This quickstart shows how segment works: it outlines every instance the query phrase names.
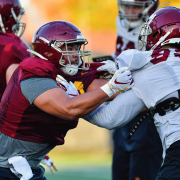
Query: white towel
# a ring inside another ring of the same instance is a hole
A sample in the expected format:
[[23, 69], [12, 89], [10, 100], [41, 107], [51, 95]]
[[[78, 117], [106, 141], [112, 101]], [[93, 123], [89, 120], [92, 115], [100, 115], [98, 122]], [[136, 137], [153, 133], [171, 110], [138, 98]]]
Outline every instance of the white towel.
[[21, 156], [15, 156], [10, 158], [9, 157], [8, 161], [10, 165], [10, 169], [16, 176], [20, 178], [20, 180], [29, 180], [32, 176], [33, 178], [33, 174], [30, 166], [26, 159], [27, 158], [25, 158]]

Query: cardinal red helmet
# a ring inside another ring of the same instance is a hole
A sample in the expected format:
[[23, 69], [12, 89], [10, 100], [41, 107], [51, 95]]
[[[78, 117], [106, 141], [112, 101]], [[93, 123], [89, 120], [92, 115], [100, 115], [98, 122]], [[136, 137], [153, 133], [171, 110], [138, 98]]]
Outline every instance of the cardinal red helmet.
[[22, 16], [25, 12], [23, 8], [22, 8], [20, 3], [19, 0], [0, 0], [0, 31], [6, 33], [11, 33], [15, 34], [20, 37], [23, 33], [25, 29], [25, 23], [20, 22], [20, 20]]
[[[123, 26], [130, 28], [135, 28], [141, 25], [147, 20], [149, 16], [157, 10], [159, 4], [159, 0], [118, 0], [118, 11], [119, 17], [121, 21]], [[127, 14], [126, 12], [132, 5], [134, 10], [139, 9], [141, 10], [141, 12], [137, 14], [134, 14], [133, 10], [132, 13], [133, 14]]]
[[150, 16], [146, 23], [143, 25], [139, 34], [139, 45], [141, 42], [141, 47], [139, 47], [139, 50], [141, 50], [145, 45], [147, 50], [151, 50], [158, 49], [165, 45], [170, 44], [179, 44], [180, 42], [180, 8], [175, 7], [171, 6], [169, 6], [160, 9]]
[[[33, 50], [34, 51], [28, 50], [32, 53], [36, 56], [37, 56], [43, 59], [49, 60], [53, 62], [64, 71], [65, 74], [71, 75], [75, 75], [79, 69], [87, 70], [89, 68], [91, 57], [91, 52], [86, 50], [85, 51], [85, 46], [88, 42], [83, 36], [78, 28], [73, 24], [69, 22], [65, 21], [53, 21], [44, 25], [37, 30], [32, 40]], [[77, 66], [71, 64], [71, 62], [69, 56], [72, 56], [72, 54], [77, 55], [78, 53], [79, 61], [79, 62]], [[76, 44], [80, 45], [81, 48], [78, 49], [74, 51], [70, 50], [67, 48], [69, 44]], [[85, 57], [87, 57], [87, 62], [85, 65]], [[65, 51], [64, 49], [65, 46]]]

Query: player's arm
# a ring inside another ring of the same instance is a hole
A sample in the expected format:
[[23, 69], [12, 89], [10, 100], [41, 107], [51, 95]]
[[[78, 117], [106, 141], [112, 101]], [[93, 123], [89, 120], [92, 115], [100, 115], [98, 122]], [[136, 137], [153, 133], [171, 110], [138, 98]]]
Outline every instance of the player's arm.
[[108, 99], [108, 98], [107, 94], [103, 92], [100, 88], [94, 91], [87, 93], [71, 98], [69, 98], [66, 92], [60, 88], [53, 88], [40, 94], [34, 101], [34, 105], [35, 105], [42, 110], [50, 114], [57, 116], [66, 120], [73, 120], [83, 116], [89, 113], [95, 109], [101, 104]]
[[[72, 120], [77, 118], [82, 117], [90, 113], [104, 102], [108, 100], [112, 95], [120, 91], [124, 91], [130, 89], [133, 85], [132, 78], [131, 80], [130, 72], [126, 70], [128, 69], [123, 68], [123, 69], [117, 71], [113, 77], [108, 83], [103, 86], [102, 87], [90, 92], [71, 98], [68, 95], [63, 89], [59, 88], [53, 88], [46, 91], [45, 91], [36, 97], [33, 102], [37, 107], [46, 112], [64, 119], [68, 120]], [[73, 91], [72, 91], [68, 94], [72, 95]], [[66, 82], [62, 80], [62, 83], [66, 83]], [[125, 84], [124, 86], [124, 82], [125, 80]], [[68, 87], [71, 88], [71, 86]]]
[[91, 113], [84, 117], [82, 118], [93, 124], [107, 129], [112, 129], [124, 126], [125, 125], [129, 122], [145, 108], [145, 106], [141, 99], [139, 99], [133, 91], [134, 90], [130, 90], [128, 91], [120, 94], [113, 100], [107, 105], [103, 105], [99, 107]]
[[[87, 92], [89, 92], [99, 88], [104, 85], [109, 81], [105, 79], [94, 79], [90, 85], [88, 87], [86, 91]], [[109, 101], [115, 98], [119, 93], [119, 92], [115, 94], [108, 99], [108, 101]]]

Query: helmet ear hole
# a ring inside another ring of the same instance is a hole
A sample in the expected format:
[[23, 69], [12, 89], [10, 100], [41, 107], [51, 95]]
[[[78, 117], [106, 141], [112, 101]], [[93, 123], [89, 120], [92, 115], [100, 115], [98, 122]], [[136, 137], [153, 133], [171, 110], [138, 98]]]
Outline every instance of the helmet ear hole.
[[153, 35], [152, 37], [155, 39], [157, 37], [158, 33], [158, 31], [156, 31]]
[[4, 22], [8, 22], [9, 20], [10, 19], [6, 16], [3, 16], [3, 20]]
[[157, 38], [158, 34], [160, 38], [162, 35], [162, 29], [159, 29], [159, 30], [155, 32], [153, 36], [152, 36], [154, 39]]

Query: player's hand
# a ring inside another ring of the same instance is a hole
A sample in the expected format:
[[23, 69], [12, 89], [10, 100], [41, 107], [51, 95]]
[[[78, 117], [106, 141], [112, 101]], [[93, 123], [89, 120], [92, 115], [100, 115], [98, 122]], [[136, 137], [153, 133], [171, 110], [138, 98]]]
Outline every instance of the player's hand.
[[124, 92], [132, 88], [134, 84], [134, 82], [132, 78], [131, 72], [128, 69], [128, 67], [125, 67], [121, 68], [115, 72], [114, 76], [112, 77], [108, 83], [101, 87], [102, 90], [110, 97], [114, 94], [120, 91], [120, 92]]
[[104, 65], [103, 65], [97, 68], [98, 71], [107, 71], [111, 74], [115, 74], [115, 73], [117, 70], [116, 66], [114, 62], [110, 60], [105, 61], [101, 62], [106, 64]]
[[58, 171], [57, 167], [54, 162], [53, 162], [51, 158], [48, 158], [50, 157], [46, 155], [42, 161], [40, 162], [43, 164], [47, 166], [48, 166], [52, 173], [54, 173], [54, 171]]
[[71, 98], [75, 96], [79, 95], [78, 91], [75, 86], [70, 80], [69, 84], [62, 76], [58, 75], [57, 74], [56, 81], [61, 88], [64, 89], [69, 96]]

